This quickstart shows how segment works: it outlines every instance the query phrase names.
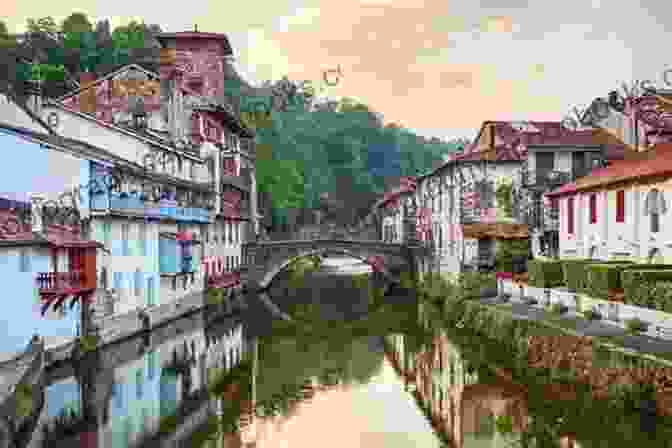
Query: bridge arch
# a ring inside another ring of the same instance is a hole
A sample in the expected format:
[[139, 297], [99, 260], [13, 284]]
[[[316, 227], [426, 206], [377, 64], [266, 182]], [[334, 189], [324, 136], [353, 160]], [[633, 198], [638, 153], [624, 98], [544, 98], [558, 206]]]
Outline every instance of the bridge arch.
[[375, 264], [374, 271], [380, 272], [388, 283], [398, 283], [398, 279], [391, 273], [390, 268], [403, 265], [404, 269], [411, 272], [415, 269], [415, 258], [419, 255], [404, 245], [377, 241], [333, 240], [322, 239], [316, 240], [255, 242], [244, 245], [246, 265], [245, 284], [252, 290], [264, 290], [268, 288], [276, 276], [291, 263], [300, 258], [328, 254], [340, 254], [360, 260], [370, 265]]
[[[322, 248], [317, 248], [302, 254], [290, 257], [275, 266], [265, 274], [259, 284], [262, 289], [266, 289], [278, 275], [288, 267], [292, 263], [299, 259], [317, 255], [321, 256], [327, 254], [334, 254], [345, 255], [363, 262], [371, 267], [373, 272], [375, 272], [375, 268], [368, 258], [363, 255], [356, 253], [346, 249], [336, 248], [330, 248], [324, 247]], [[384, 277], [390, 281], [395, 281], [393, 277], [384, 265], [380, 270]]]

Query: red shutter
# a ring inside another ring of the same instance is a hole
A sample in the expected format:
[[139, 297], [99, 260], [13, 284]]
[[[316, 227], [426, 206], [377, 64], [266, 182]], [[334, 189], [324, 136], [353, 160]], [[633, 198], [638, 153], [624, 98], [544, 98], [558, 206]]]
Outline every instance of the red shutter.
[[574, 232], [574, 197], [569, 197], [567, 200], [567, 221], [568, 219], [567, 232], [569, 234], [573, 234]]
[[590, 217], [590, 223], [596, 223], [597, 221], [597, 196], [595, 193], [590, 195], [589, 201]]
[[625, 191], [620, 189], [617, 193], [616, 202], [617, 202], [616, 207], [616, 222], [623, 223], [625, 222]]

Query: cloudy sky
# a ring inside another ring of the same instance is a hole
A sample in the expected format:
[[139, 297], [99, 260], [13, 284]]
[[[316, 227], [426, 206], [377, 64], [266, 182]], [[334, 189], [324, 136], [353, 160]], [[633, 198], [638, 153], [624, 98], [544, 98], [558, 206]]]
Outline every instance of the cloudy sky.
[[[628, 80], [649, 79], [662, 84], [662, 72], [670, 66], [664, 55], [657, 57], [657, 48], [664, 48], [672, 22], [661, 0], [609, 2], [602, 0], [530, 1], [520, 0], [342, 0], [335, 1], [293, 0], [230, 2], [219, 0], [189, 0], [189, 7], [165, 7], [166, 2], [127, 0], [94, 3], [89, 0], [62, 0], [58, 2], [31, 2], [3, 0], [2, 19], [17, 32], [23, 31], [26, 18], [52, 15], [59, 21], [73, 11], [81, 11], [96, 19], [109, 18], [113, 26], [138, 18], [161, 25], [167, 31], [191, 30], [196, 23], [201, 31], [228, 33], [237, 55], [239, 71], [253, 82], [288, 75], [293, 78], [319, 80], [322, 71], [341, 65], [343, 76], [337, 87], [326, 87], [325, 93], [336, 97], [345, 95], [357, 98], [383, 113], [386, 121], [396, 121], [426, 136], [442, 137], [473, 136], [482, 121], [497, 119], [562, 119], [572, 107], [585, 105]], [[124, 11], [133, 11], [133, 16], [123, 15]]]

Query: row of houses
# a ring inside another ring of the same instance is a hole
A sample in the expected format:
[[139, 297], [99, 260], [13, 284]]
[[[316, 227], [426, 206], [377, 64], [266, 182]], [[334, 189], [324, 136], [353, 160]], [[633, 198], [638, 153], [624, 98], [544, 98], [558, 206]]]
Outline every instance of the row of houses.
[[44, 98], [37, 82], [31, 84], [26, 105], [9, 94], [0, 96], [0, 145], [7, 155], [0, 179], [0, 276], [5, 282], [5, 300], [13, 302], [5, 318], [2, 352], [5, 357], [23, 349], [34, 332], [54, 342], [78, 334], [81, 303], [91, 303], [95, 317], [116, 316], [165, 304], [203, 291], [206, 269], [212, 282], [227, 274], [235, 283], [235, 271], [242, 263], [241, 244], [258, 233], [259, 214], [256, 188], [254, 131], [244, 125], [224, 96], [225, 73], [233, 53], [226, 35], [197, 32], [162, 33], [157, 38], [162, 47], [159, 74], [135, 65], [127, 65], [99, 78], [83, 72], [77, 89], [58, 99]]
[[[638, 135], [629, 127], [631, 120], [608, 118], [571, 131], [559, 122], [484, 122], [475, 140], [461, 152], [449, 156], [441, 166], [422, 176], [401, 179], [399, 187], [386, 193], [373, 208], [373, 215], [379, 229], [378, 238], [390, 242], [405, 242], [412, 236], [435, 249], [435, 271], [456, 272], [494, 267], [498, 248], [510, 240], [529, 241], [529, 256], [555, 256], [604, 258], [630, 256], [635, 257], [666, 256], [664, 216], [667, 206], [663, 198], [664, 184], [654, 189], [644, 177], [659, 181], [666, 172], [667, 149], [665, 143], [623, 139], [623, 135]], [[414, 226], [406, 227], [402, 224], [410, 212], [416, 221]], [[633, 186], [629, 189], [617, 190], [626, 184]]]
[[[390, 242], [403, 242], [414, 237], [435, 249], [435, 270], [442, 272], [460, 272], [473, 269], [494, 268], [497, 251], [506, 240], [529, 241], [529, 256], [580, 257], [602, 259], [630, 259], [642, 262], [663, 262], [672, 256], [667, 194], [672, 172], [672, 92], [647, 92], [617, 102], [613, 91], [608, 98], [596, 99], [587, 110], [581, 127], [569, 130], [560, 122], [484, 122], [475, 140], [462, 151], [448, 156], [443, 164], [429, 173], [415, 178], [402, 178], [398, 187], [388, 192], [374, 205], [372, 222], [378, 223], [378, 238]], [[416, 221], [414, 226], [403, 226], [410, 212]]]

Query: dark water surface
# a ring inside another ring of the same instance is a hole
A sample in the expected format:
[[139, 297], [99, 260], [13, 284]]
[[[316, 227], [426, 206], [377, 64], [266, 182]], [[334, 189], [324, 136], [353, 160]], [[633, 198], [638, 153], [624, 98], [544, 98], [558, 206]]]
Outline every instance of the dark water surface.
[[450, 446], [470, 448], [511, 446], [523, 433], [533, 431], [551, 435], [527, 446], [564, 447], [632, 446], [633, 441], [648, 440], [639, 446], [665, 446], [649, 436], [634, 417], [621, 421], [622, 433], [631, 435], [602, 445], [594, 427], [566, 434], [547, 415], [560, 415], [567, 406], [555, 400], [530, 400], [525, 388], [495, 376], [478, 357], [478, 341], [460, 340], [445, 331], [418, 325], [418, 305], [413, 297], [389, 296], [382, 307], [373, 306], [366, 290], [354, 286], [350, 276], [324, 272], [308, 275], [300, 288], [288, 287], [281, 278], [270, 291], [271, 300], [296, 319], [293, 323], [277, 321], [257, 299], [243, 313], [206, 326], [203, 311], [154, 331], [149, 337], [138, 337], [108, 348], [78, 364], [61, 366], [51, 371], [46, 392], [46, 407], [31, 447], [116, 447], [170, 446], [299, 448], [304, 447], [435, 447]]

